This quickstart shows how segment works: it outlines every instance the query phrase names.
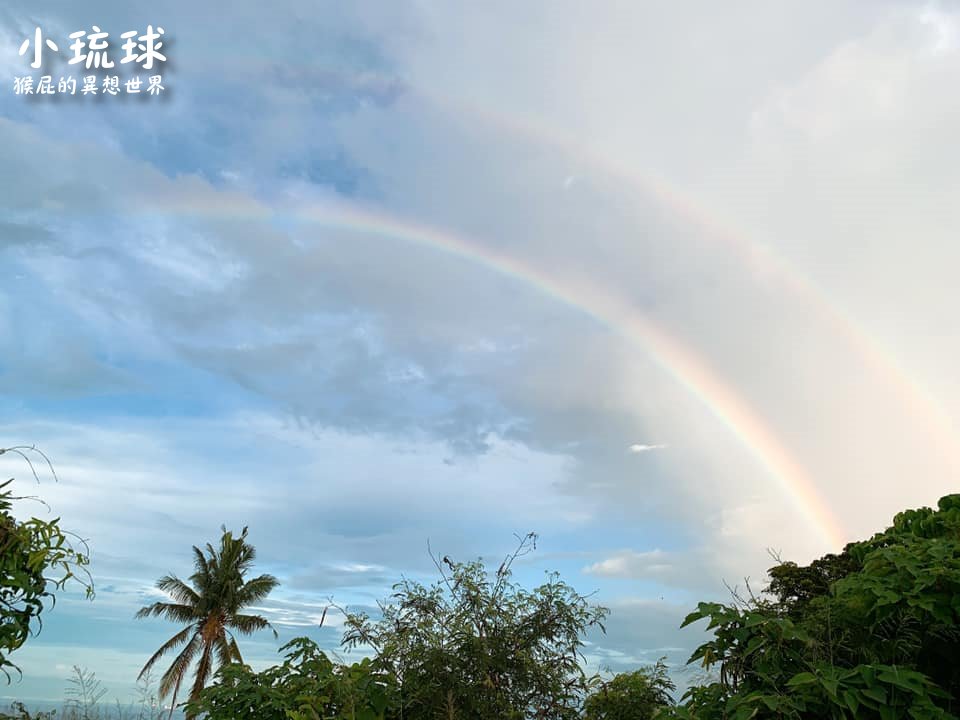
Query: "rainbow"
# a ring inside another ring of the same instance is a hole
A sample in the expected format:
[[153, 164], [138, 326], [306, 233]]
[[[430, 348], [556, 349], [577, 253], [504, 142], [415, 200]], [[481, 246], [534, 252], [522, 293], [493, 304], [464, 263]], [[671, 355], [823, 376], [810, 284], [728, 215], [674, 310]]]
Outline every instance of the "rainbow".
[[533, 265], [448, 231], [356, 205], [333, 207], [310, 207], [290, 213], [290, 217], [322, 227], [412, 243], [458, 257], [502, 275], [513, 278], [549, 297], [587, 315], [636, 347], [648, 353], [660, 368], [709, 409], [714, 416], [727, 427], [778, 482], [782, 490], [809, 523], [832, 548], [843, 547], [846, 534], [822, 499], [816, 486], [804, 469], [766, 424], [734, 390], [725, 384], [683, 344], [634, 308], [595, 285], [546, 273]]
[[[703, 229], [705, 239], [722, 243], [732, 256], [759, 274], [776, 279], [781, 290], [791, 294], [812, 309], [838, 337], [842, 338], [865, 366], [886, 383], [917, 426], [923, 429], [932, 446], [952, 472], [960, 473], [960, 435], [955, 422], [929, 390], [920, 384], [897, 360], [890, 351], [882, 347], [820, 287], [809, 278], [799, 273], [770, 247], [721, 225], [701, 207], [653, 172], [638, 170], [576, 138], [550, 127], [541, 119], [519, 113], [493, 109], [450, 96], [440, 95], [420, 86], [375, 72], [347, 73], [339, 68], [320, 67], [320, 78], [330, 82], [340, 82], [344, 87], [397, 88], [407, 97], [412, 97], [447, 112], [480, 120], [489, 125], [514, 135], [557, 150], [626, 187], [653, 198], [694, 226]], [[262, 64], [252, 60], [251, 64], [259, 68]]]
[[808, 277], [799, 273], [770, 247], [726, 227], [658, 175], [628, 166], [600, 150], [548, 126], [542, 121], [513, 112], [507, 113], [431, 93], [420, 88], [408, 86], [410, 93], [422, 101], [449, 112], [480, 118], [483, 122], [506, 132], [554, 149], [626, 187], [653, 198], [692, 225], [701, 229], [705, 239], [722, 243], [728, 253], [757, 274], [777, 280], [779, 289], [798, 299], [817, 313], [835, 335], [843, 339], [867, 367], [883, 380], [928, 439], [951, 472], [960, 474], [960, 436], [956, 423], [928, 389], [921, 385], [896, 359], [891, 352], [882, 347], [869, 335], [836, 303], [831, 301], [827, 292]]
[[[221, 190], [223, 202], [215, 208], [203, 205], [198, 196], [158, 198], [157, 194], [143, 198], [145, 205], [176, 206], [186, 214], [226, 216], [266, 221], [292, 219], [322, 227], [410, 243], [453, 255], [535, 288], [539, 292], [586, 315], [646, 353], [668, 375], [707, 408], [742, 443], [777, 482], [785, 496], [831, 548], [841, 548], [847, 536], [806, 471], [768, 425], [735, 390], [721, 380], [691, 349], [636, 309], [595, 284], [547, 273], [528, 263], [453, 232], [355, 204], [315, 205], [304, 208], [277, 210]], [[476, 110], [474, 114], [494, 124], [557, 147], [613, 177], [622, 179], [702, 226], [706, 224], [660, 180], [651, 181], [619, 167], [595, 153], [542, 127], [526, 123], [517, 117]], [[723, 236], [737, 247], [741, 257], [752, 263], [767, 261], [764, 250], [736, 240], [736, 236]], [[224, 204], [234, 205], [226, 214]], [[454, 106], [445, 99], [442, 106]]]
[[[449, 113], [474, 118], [508, 133], [557, 150], [606, 176], [657, 200], [694, 226], [702, 229], [706, 239], [721, 243], [747, 267], [779, 281], [778, 287], [802, 301], [822, 318], [838, 337], [843, 338], [853, 352], [892, 389], [916, 425], [921, 428], [951, 470], [960, 474], [960, 435], [954, 420], [928, 390], [915, 380], [893, 355], [862, 330], [859, 324], [835, 302], [831, 300], [828, 292], [797, 271], [771, 248], [723, 225], [690, 198], [650, 171], [641, 172], [571, 136], [552, 128], [541, 119], [520, 113], [495, 110], [458, 98], [442, 95], [392, 75], [373, 72], [350, 72], [343, 69], [309, 65], [297, 67], [298, 78], [309, 71], [322, 82], [358, 89], [393, 89], [405, 96], [412, 97]], [[264, 60], [246, 57], [229, 59], [229, 67], [236, 69], [236, 62], [245, 62], [248, 70], [264, 67]], [[219, 61], [214, 56], [209, 62]]]
[[822, 499], [816, 485], [803, 467], [750, 405], [718, 377], [690, 350], [661, 327], [628, 304], [594, 284], [546, 272], [531, 264], [453, 232], [352, 203], [318, 204], [276, 211], [259, 203], [224, 192], [217, 207], [210, 207], [199, 195], [191, 193], [165, 197], [155, 194], [143, 197], [143, 205], [157, 204], [166, 210], [186, 215], [224, 217], [267, 222], [291, 220], [324, 228], [409, 243], [451, 255], [515, 280], [591, 318], [648, 355], [656, 365], [708, 409], [742, 444], [778, 483], [782, 491], [805, 520], [831, 548], [841, 548], [846, 539], [846, 534]]
[[[340, 68], [320, 67], [314, 69], [322, 80], [359, 88], [397, 88], [405, 97], [412, 97], [447, 112], [480, 120], [506, 132], [554, 149], [646, 196], [653, 197], [691, 224], [702, 229], [706, 239], [720, 242], [745, 266], [779, 281], [778, 288], [795, 296], [819, 315], [838, 337], [842, 338], [866, 366], [886, 382], [916, 424], [924, 430], [932, 445], [951, 471], [960, 472], [960, 436], [956, 423], [928, 389], [921, 385], [897, 360], [890, 351], [882, 347], [847, 313], [829, 297], [829, 293], [796, 270], [770, 247], [721, 225], [700, 206], [656, 174], [628, 166], [597, 148], [547, 125], [542, 119], [518, 113], [492, 109], [463, 99], [439, 94], [391, 75], [373, 72], [349, 73]], [[251, 59], [248, 69], [263, 68], [265, 59]], [[231, 67], [235, 69], [235, 60], [231, 58]]]

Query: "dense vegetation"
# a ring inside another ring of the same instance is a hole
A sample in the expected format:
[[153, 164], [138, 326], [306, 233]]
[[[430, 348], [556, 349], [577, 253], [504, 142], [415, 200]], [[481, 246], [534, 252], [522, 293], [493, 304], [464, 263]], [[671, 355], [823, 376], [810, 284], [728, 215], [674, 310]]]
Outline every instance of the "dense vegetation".
[[[31, 497], [15, 496], [11, 488], [12, 479], [0, 484], [0, 670], [10, 679], [9, 670], [20, 671], [10, 659], [10, 654], [20, 648], [42, 625], [41, 616], [47, 605], [55, 602], [54, 590], [62, 589], [71, 578], [82, 583], [89, 598], [93, 596], [93, 584], [87, 569], [89, 561], [84, 541], [79, 541], [80, 551], [72, 544], [70, 534], [61, 528], [58, 518], [44, 520], [34, 517], [19, 523], [13, 516], [14, 501], [36, 500]], [[10, 453], [19, 455], [37, 478], [30, 455], [36, 454], [49, 464], [45, 456], [31, 447], [0, 448], [0, 455]]]
[[600, 684], [585, 699], [583, 709], [583, 720], [642, 720], [653, 717], [673, 705], [672, 694], [677, 688], [668, 675], [666, 666], [661, 659], [656, 665], [618, 674], [611, 679]]
[[770, 584], [764, 596], [736, 599], [732, 604], [703, 603], [684, 621], [685, 625], [707, 618], [714, 637], [697, 649], [690, 660], [719, 670], [718, 681], [688, 690], [684, 706], [672, 712], [674, 717], [704, 720], [759, 718], [844, 718], [892, 720], [896, 718], [955, 718], [960, 687], [960, 494], [941, 498], [937, 509], [908, 510], [897, 515], [892, 527], [866, 541], [848, 544], [840, 555], [828, 555], [803, 568], [788, 562], [770, 569]]
[[[897, 718], [954, 718], [960, 684], [960, 494], [942, 498], [936, 511], [928, 508], [900, 513], [888, 530], [803, 566], [784, 561], [769, 570], [770, 585], [760, 595], [735, 596], [729, 604], [703, 603], [683, 621], [685, 626], [707, 619], [712, 636], [695, 651], [689, 661], [715, 673], [716, 680], [687, 689], [678, 707], [671, 702], [672, 684], [662, 664], [601, 681], [582, 672], [579, 652], [586, 629], [602, 623], [606, 610], [594, 607], [555, 576], [531, 593], [509, 582], [512, 556], [491, 577], [479, 563], [437, 563], [442, 580], [429, 589], [406, 580], [395, 587], [394, 601], [382, 606], [378, 619], [349, 615], [343, 645], [373, 647], [376, 658], [370, 663], [338, 669], [343, 675], [363, 680], [349, 686], [351, 703], [333, 700], [345, 685], [332, 664], [317, 675], [312, 697], [331, 700], [296, 707], [296, 693], [278, 693], [278, 718], [587, 718], [591, 720], [662, 718], [716, 720], [759, 718], [890, 720]], [[250, 689], [251, 674], [232, 670], [200, 698], [230, 697], [230, 683]], [[303, 677], [302, 666], [288, 664], [273, 677]], [[214, 714], [212, 704], [200, 708], [216, 719], [231, 716]], [[326, 657], [312, 646], [317, 659]]]
[[576, 718], [591, 681], [582, 669], [582, 637], [588, 628], [601, 624], [607, 610], [594, 606], [554, 575], [530, 592], [510, 581], [513, 560], [532, 549], [536, 537], [529, 534], [492, 574], [480, 562], [457, 563], [446, 557], [436, 563], [441, 579], [430, 588], [408, 580], [397, 584], [391, 602], [382, 604], [377, 618], [347, 613], [343, 646], [373, 648], [375, 658], [351, 665], [335, 665], [309, 640], [302, 638], [291, 643], [285, 664], [260, 673], [233, 666], [222, 669], [218, 683], [202, 692], [190, 712], [205, 712], [212, 720], [294, 718], [361, 718], [368, 720], [403, 717], [409, 720], [441, 718]]
[[[676, 704], [673, 683], [663, 662], [607, 678], [585, 673], [582, 651], [588, 630], [601, 629], [608, 613], [553, 574], [531, 591], [512, 581], [513, 561], [535, 548], [536, 535], [528, 534], [494, 572], [477, 562], [433, 558], [440, 578], [430, 586], [403, 579], [373, 615], [344, 611], [343, 648], [367, 650], [372, 656], [351, 664], [332, 658], [308, 638], [297, 638], [282, 647], [283, 661], [258, 673], [244, 663], [236, 637], [271, 628], [265, 618], [244, 611], [263, 600], [278, 584], [270, 574], [247, 578], [256, 556], [245, 529], [237, 536], [224, 528], [219, 547], [193, 548], [194, 572], [187, 582], [165, 575], [156, 586], [172, 599], [144, 607], [137, 616], [161, 616], [185, 625], [145, 663], [142, 681], [164, 654], [183, 646], [160, 679], [159, 696], [176, 704], [178, 691], [192, 669], [191, 689], [184, 705], [187, 716], [223, 720], [433, 720], [437, 718], [499, 718], [518, 720], [666, 720], [829, 719], [840, 720], [949, 719], [957, 717], [960, 692], [960, 494], [943, 497], [937, 507], [901, 512], [888, 530], [803, 566], [781, 561], [769, 570], [769, 584], [761, 593], [734, 594], [730, 603], [702, 602], [682, 626], [707, 620], [708, 639], [695, 650], [688, 663], [705, 668], [711, 680], [687, 689]], [[88, 563], [86, 554], [75, 551], [56, 521], [16, 521], [9, 512], [15, 500], [6, 482], [0, 486], [0, 669], [15, 667], [8, 658], [28, 638], [52, 594]], [[91, 675], [77, 667], [71, 717], [90, 718], [101, 694]], [[20, 706], [15, 717], [26, 720], [31, 716]]]
[[441, 579], [430, 588], [406, 580], [396, 585], [392, 603], [382, 605], [376, 622], [364, 615], [348, 615], [343, 644], [347, 647], [367, 646], [375, 649], [377, 658], [398, 681], [400, 710], [409, 719], [438, 717], [575, 718], [590, 679], [583, 673], [580, 650], [586, 630], [601, 625], [608, 610], [594, 606], [552, 573], [540, 587], [528, 592], [511, 581], [513, 560], [533, 549], [536, 538], [532, 533], [522, 540], [518, 549], [503, 561], [496, 573], [488, 573], [481, 562], [455, 563], [447, 557], [436, 563]]

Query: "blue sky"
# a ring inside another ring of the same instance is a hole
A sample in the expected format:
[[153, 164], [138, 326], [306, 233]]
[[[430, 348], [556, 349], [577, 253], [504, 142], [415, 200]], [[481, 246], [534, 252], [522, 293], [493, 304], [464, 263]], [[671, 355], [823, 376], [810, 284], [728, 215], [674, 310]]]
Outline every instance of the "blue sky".
[[[761, 582], [772, 549], [803, 562], [833, 548], [740, 428], [729, 426], [704, 387], [585, 311], [600, 292], [682, 345], [789, 450], [849, 540], [876, 531], [903, 507], [932, 503], [951, 490], [960, 389], [955, 378], [956, 242], [957, 13], [952, 5], [887, 2], [683, 4], [494, 2], [235, 3], [227, 16], [196, 3], [14, 2], [0, 9], [0, 167], [0, 447], [34, 442], [53, 458], [60, 480], [44, 477], [37, 492], [92, 546], [97, 598], [67, 594], [17, 658], [25, 677], [0, 696], [58, 699], [73, 664], [89, 667], [122, 700], [130, 697], [137, 671], [173, 627], [132, 619], [160, 575], [190, 573], [190, 546], [216, 540], [220, 526], [249, 527], [263, 569], [283, 582], [261, 609], [281, 631], [245, 641], [247, 658], [262, 667], [286, 639], [305, 632], [334, 649], [339, 639], [336, 614], [315, 628], [326, 599], [354, 607], [372, 607], [400, 577], [433, 579], [426, 543], [452, 558], [500, 561], [518, 533], [539, 532], [539, 550], [517, 566], [518, 580], [534, 584], [550, 569], [612, 609], [607, 635], [590, 637], [589, 662], [620, 669], [665, 656], [679, 668], [701, 636], [677, 626], [698, 599], [726, 597], [724, 583]], [[16, 50], [38, 25], [65, 50], [67, 34], [96, 24], [113, 35], [149, 24], [166, 28], [165, 94], [155, 98], [30, 98], [13, 94], [13, 78], [33, 72]], [[340, 212], [370, 213], [456, 235], [478, 256], [509, 258], [564, 288], [566, 303], [521, 276], [406, 238], [306, 220]], [[5, 456], [0, 471], [30, 483], [25, 466]]]

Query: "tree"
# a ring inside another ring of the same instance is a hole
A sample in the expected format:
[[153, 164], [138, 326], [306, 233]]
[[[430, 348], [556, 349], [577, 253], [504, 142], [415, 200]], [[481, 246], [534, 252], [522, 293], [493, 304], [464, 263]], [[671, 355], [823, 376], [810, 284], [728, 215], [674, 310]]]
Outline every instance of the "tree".
[[770, 582], [765, 592], [775, 598], [775, 602], [782, 613], [794, 617], [800, 617], [813, 599], [827, 595], [832, 585], [837, 581], [862, 569], [860, 562], [845, 548], [840, 554], [828, 554], [812, 562], [807, 566], [799, 566], [793, 562], [781, 562], [769, 570]]
[[[63, 589], [72, 578], [84, 587], [88, 599], [94, 596], [94, 586], [88, 570], [89, 552], [85, 541], [79, 540], [80, 551], [72, 545], [71, 534], [60, 528], [59, 519], [44, 520], [34, 517], [19, 522], [12, 514], [14, 502], [36, 498], [15, 496], [10, 487], [11, 479], [0, 484], [0, 671], [10, 680], [8, 669], [20, 671], [9, 658], [10, 654], [21, 647], [42, 625], [41, 614], [46, 608], [46, 603], [55, 604], [54, 591]], [[47, 457], [33, 447], [0, 448], [0, 454], [13, 453], [24, 459], [37, 481], [39, 477], [30, 459], [30, 453], [38, 454], [45, 461], [56, 480], [56, 475]], [[52, 571], [57, 577], [48, 577]]]
[[396, 689], [392, 677], [369, 659], [350, 665], [333, 663], [310, 638], [299, 637], [279, 649], [288, 653], [283, 664], [254, 673], [249, 666], [232, 663], [221, 668], [217, 682], [201, 691], [197, 699], [188, 703], [188, 710], [209, 720], [314, 720], [321, 718], [332, 720], [381, 720], [398, 717], [393, 711], [397, 704]]
[[193, 546], [195, 571], [189, 578], [189, 584], [172, 575], [163, 576], [155, 586], [171, 598], [173, 602], [156, 602], [139, 610], [136, 618], [156, 616], [187, 625], [158, 649], [145, 665], [140, 674], [141, 679], [167, 652], [184, 645], [160, 680], [159, 692], [161, 699], [172, 694], [171, 715], [181, 684], [193, 661], [197, 661], [190, 699], [196, 699], [217, 667], [233, 662], [242, 663], [242, 658], [234, 634], [249, 635], [258, 630], [273, 628], [263, 616], [242, 613], [246, 607], [261, 601], [278, 585], [277, 579], [267, 573], [251, 579], [244, 579], [255, 559], [255, 548], [247, 542], [247, 527], [236, 537], [224, 527], [219, 550], [207, 543], [206, 552]]
[[960, 693], [960, 594], [960, 494], [942, 497], [936, 510], [925, 508], [898, 513], [891, 527], [865, 541], [848, 544], [840, 555], [829, 555], [804, 567], [783, 563], [772, 569], [768, 595], [727, 604], [703, 603], [685, 619], [684, 625], [708, 618], [713, 637], [696, 650], [689, 661], [720, 669], [719, 681], [689, 690], [674, 717], [707, 720], [733, 718], [849, 718], [857, 720], [892, 720], [896, 718], [956, 718]]
[[666, 666], [661, 658], [652, 668], [643, 668], [630, 672], [619, 673], [610, 680], [605, 682], [585, 699], [583, 710], [583, 720], [649, 720], [654, 717], [657, 711], [673, 704], [671, 693], [676, 689], [674, 684], [668, 675]]
[[445, 556], [441, 562], [433, 558], [442, 578], [430, 588], [408, 580], [395, 584], [391, 603], [380, 603], [381, 619], [373, 620], [365, 614], [347, 614], [344, 647], [369, 646], [398, 680], [402, 715], [407, 720], [443, 718], [561, 719], [576, 718], [590, 682], [581, 667], [583, 636], [590, 627], [602, 625], [607, 609], [595, 606], [552, 573], [544, 584], [528, 592], [511, 581], [513, 560], [535, 548], [536, 536], [531, 533], [522, 539], [516, 551], [504, 559], [496, 573], [488, 573], [481, 562], [457, 563]]

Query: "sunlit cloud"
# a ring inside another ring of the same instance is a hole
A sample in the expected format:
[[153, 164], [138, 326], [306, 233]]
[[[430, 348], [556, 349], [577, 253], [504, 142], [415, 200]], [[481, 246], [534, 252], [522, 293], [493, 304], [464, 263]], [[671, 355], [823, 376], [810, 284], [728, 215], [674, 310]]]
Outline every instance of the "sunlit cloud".
[[629, 451], [635, 454], [639, 454], [656, 450], [668, 448], [666, 444], [634, 444], [629, 447]]

